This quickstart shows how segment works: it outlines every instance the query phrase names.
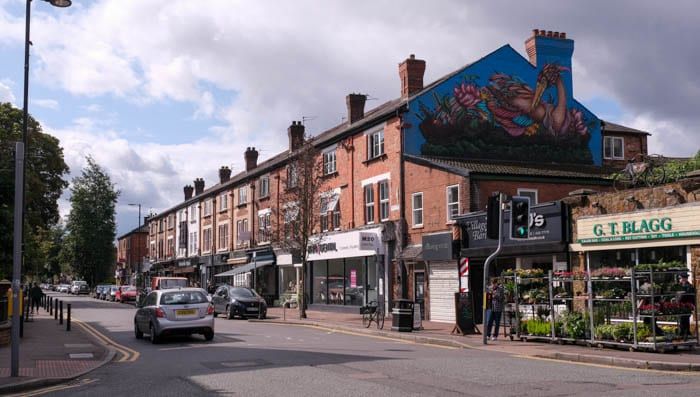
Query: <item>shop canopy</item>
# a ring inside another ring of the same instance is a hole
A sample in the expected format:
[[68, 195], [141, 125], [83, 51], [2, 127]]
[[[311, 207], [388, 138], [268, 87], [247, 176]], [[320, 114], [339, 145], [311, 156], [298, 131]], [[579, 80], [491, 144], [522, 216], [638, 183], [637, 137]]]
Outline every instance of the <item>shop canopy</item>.
[[252, 271], [257, 267], [258, 268], [264, 267], [270, 265], [274, 263], [274, 259], [261, 259], [263, 260], [258, 260], [254, 262], [250, 262], [242, 266], [237, 267], [233, 269], [214, 275], [214, 277], [227, 277], [235, 275]]

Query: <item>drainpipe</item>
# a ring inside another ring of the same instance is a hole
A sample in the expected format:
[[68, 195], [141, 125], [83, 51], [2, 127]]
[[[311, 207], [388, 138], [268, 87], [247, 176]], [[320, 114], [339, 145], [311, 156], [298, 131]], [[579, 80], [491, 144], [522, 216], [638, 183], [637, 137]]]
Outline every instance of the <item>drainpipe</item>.
[[[402, 232], [400, 238], [397, 242], [398, 249], [403, 248], [403, 243], [404, 235], [406, 232], [402, 227], [407, 224], [405, 218], [405, 166], [404, 161], [405, 145], [403, 121], [398, 108], [396, 112], [399, 121], [400, 143], [400, 166], [399, 170], [400, 188], [399, 196], [400, 200], [401, 214], [400, 219]], [[408, 299], [408, 276], [405, 264], [403, 260], [399, 261], [401, 272], [401, 295], [402, 299]], [[406, 106], [408, 104], [406, 100]]]

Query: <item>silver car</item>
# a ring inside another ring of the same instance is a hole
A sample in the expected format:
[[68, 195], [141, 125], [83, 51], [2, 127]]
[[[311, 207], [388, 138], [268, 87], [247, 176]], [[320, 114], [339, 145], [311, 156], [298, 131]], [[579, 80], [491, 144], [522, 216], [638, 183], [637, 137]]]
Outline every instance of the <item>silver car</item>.
[[164, 336], [173, 335], [181, 335], [202, 334], [207, 341], [211, 341], [214, 336], [214, 324], [213, 307], [208, 301], [206, 291], [200, 288], [182, 288], [178, 289], [157, 290], [148, 294], [134, 316], [134, 332], [137, 339], [143, 338], [144, 332], [148, 334], [152, 343], [158, 343]]

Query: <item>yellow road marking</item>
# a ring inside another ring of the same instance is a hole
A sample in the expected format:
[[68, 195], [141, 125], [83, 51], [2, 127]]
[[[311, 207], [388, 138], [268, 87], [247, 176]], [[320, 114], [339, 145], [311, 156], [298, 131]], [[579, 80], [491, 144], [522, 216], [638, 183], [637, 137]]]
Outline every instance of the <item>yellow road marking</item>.
[[79, 383], [71, 384], [57, 385], [35, 390], [31, 391], [8, 395], [8, 397], [13, 397], [22, 396], [31, 397], [38, 396], [49, 393], [83, 386], [93, 383], [97, 381], [96, 379], [84, 379], [77, 382]]
[[73, 319], [77, 324], [81, 326], [84, 330], [95, 337], [106, 345], [110, 345], [122, 355], [116, 362], [133, 362], [137, 360], [140, 356], [139, 352], [117, 343], [97, 330], [93, 327], [86, 323], [80, 320]]
[[[387, 340], [407, 344], [421, 345], [431, 347], [441, 348], [451, 350], [455, 350], [460, 349], [455, 347], [419, 342], [377, 335], [365, 334], [365, 333], [343, 330], [337, 329], [316, 325], [307, 324], [289, 323], [274, 323], [270, 322], [265, 324], [284, 325], [290, 325], [294, 326], [310, 328], [315, 329], [321, 329], [333, 332], [357, 336], [360, 336], [378, 339]], [[472, 348], [467, 346], [463, 346], [466, 348]]]
[[637, 368], [626, 367], [603, 364], [581, 362], [550, 358], [524, 355], [515, 355], [514, 353], [513, 357], [532, 360], [547, 361], [561, 363], [566, 363], [610, 369], [624, 370], [650, 373], [650, 372], [668, 375], [696, 376], [700, 376], [700, 372], [696, 371], [669, 371], [653, 369]]

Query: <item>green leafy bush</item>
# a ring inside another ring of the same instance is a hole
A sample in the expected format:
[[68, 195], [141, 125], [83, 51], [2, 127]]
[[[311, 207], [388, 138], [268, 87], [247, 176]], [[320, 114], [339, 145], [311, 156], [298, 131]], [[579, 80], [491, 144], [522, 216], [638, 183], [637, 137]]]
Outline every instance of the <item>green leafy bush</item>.
[[535, 319], [531, 319], [526, 322], [526, 329], [528, 334], [536, 336], [549, 336], [551, 331], [550, 327], [551, 327], [549, 322], [547, 322]]

